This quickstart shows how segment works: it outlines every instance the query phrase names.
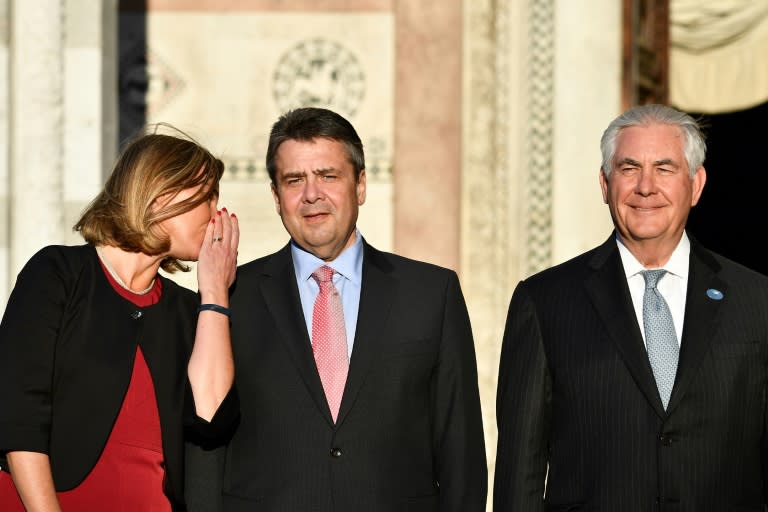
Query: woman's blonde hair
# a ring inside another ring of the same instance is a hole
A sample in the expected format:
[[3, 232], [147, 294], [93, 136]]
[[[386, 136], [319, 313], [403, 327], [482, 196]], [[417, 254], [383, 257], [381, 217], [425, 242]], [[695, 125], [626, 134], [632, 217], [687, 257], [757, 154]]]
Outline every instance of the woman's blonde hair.
[[[157, 125], [153, 133], [144, 133], [130, 143], [118, 159], [113, 170], [102, 191], [88, 206], [74, 227], [90, 243], [96, 245], [112, 245], [130, 252], [140, 252], [150, 255], [158, 255], [170, 250], [170, 238], [157, 227], [161, 222], [191, 210], [218, 195], [219, 181], [224, 171], [224, 164], [206, 149], [178, 130], [169, 125], [162, 125], [174, 129], [180, 136], [157, 133]], [[162, 269], [169, 272], [190, 270], [181, 261], [173, 257], [166, 257], [161, 264]], [[185, 200], [168, 205], [170, 199], [183, 190], [197, 188], [196, 193]], [[162, 197], [169, 200], [159, 201]]]

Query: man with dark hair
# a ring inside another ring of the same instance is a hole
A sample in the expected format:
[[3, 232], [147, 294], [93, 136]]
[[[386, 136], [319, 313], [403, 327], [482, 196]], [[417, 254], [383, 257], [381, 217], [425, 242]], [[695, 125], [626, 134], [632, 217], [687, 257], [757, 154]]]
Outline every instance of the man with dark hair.
[[634, 107], [612, 121], [602, 136], [600, 184], [616, 230], [601, 246], [519, 283], [511, 300], [502, 348], [497, 397], [498, 446], [494, 490], [494, 512], [593, 511], [649, 512], [654, 511], [696, 512], [763, 511], [766, 504], [768, 353], [768, 278], [705, 249], [684, 231], [689, 212], [700, 198], [706, 179], [704, 138], [694, 118], [661, 104]]
[[389, 512], [401, 511], [484, 512], [487, 492], [487, 474], [474, 347], [468, 315], [457, 276], [449, 270], [376, 250], [363, 239], [356, 227], [358, 209], [367, 196], [363, 146], [353, 126], [341, 116], [326, 109], [304, 108], [285, 113], [273, 126], [266, 156], [275, 206], [291, 239], [283, 250], [240, 266], [230, 302], [237, 385], [242, 406], [241, 422], [224, 455], [221, 502], [224, 511], [299, 512]]

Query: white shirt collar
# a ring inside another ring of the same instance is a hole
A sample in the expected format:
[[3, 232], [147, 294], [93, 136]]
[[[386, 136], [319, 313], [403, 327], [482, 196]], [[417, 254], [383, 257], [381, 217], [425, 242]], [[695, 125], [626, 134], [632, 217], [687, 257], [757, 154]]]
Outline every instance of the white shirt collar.
[[[668, 273], [682, 278], [687, 279], [689, 269], [690, 241], [685, 230], [680, 240], [669, 260], [663, 267]], [[628, 278], [637, 274], [647, 269], [642, 265], [623, 243], [617, 234], [616, 239], [626, 276]]]

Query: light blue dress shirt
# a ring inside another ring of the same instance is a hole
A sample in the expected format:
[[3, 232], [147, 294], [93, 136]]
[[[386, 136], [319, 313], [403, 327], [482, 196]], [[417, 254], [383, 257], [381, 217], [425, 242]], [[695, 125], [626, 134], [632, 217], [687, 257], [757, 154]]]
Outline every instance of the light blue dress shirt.
[[358, 313], [362, 278], [363, 247], [361, 234], [356, 229], [355, 234], [355, 242], [341, 253], [336, 259], [330, 262], [326, 262], [299, 247], [295, 242], [291, 241], [291, 250], [296, 278], [307, 330], [311, 339], [314, 302], [319, 292], [319, 286], [312, 276], [313, 272], [323, 265], [327, 265], [335, 270], [333, 281], [341, 296], [347, 338], [348, 354], [351, 359]]

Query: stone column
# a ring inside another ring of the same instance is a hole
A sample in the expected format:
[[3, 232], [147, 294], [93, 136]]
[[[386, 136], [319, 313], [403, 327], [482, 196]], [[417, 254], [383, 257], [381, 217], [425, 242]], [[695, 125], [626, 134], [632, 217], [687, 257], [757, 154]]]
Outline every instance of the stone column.
[[[621, 109], [621, 69], [622, 5], [614, 0], [556, 0], [554, 4], [554, 17], [537, 16], [538, 24], [544, 30], [553, 32], [552, 88], [551, 167], [552, 178], [550, 266], [565, 261], [605, 241], [612, 230], [610, 214], [602, 199], [598, 179], [601, 160], [599, 142], [603, 131]], [[537, 268], [535, 261], [529, 261], [528, 269]], [[554, 0], [536, 0], [536, 4], [545, 4]]]
[[465, 150], [462, 161], [461, 271], [463, 287], [471, 319], [477, 352], [479, 378], [490, 480], [488, 506], [490, 512], [492, 500], [492, 480], [497, 438], [495, 415], [495, 398], [501, 340], [511, 292], [520, 277], [520, 269], [526, 259], [525, 209], [521, 200], [524, 195], [528, 154], [526, 140], [530, 124], [527, 109], [530, 83], [528, 71], [530, 20], [528, 3], [515, 0], [474, 0], [464, 5], [464, 23], [463, 146]]
[[62, 178], [62, 212], [61, 239], [68, 244], [83, 243], [82, 238], [71, 229], [85, 208], [100, 190], [114, 163], [117, 147], [117, 0], [65, 0], [66, 12], [64, 23], [64, 144]]
[[[17, 274], [30, 257], [45, 245], [81, 243], [82, 239], [70, 229], [83, 209], [100, 189], [115, 157], [117, 143], [116, 74], [116, 30], [117, 0], [0, 0], [0, 10], [9, 15], [2, 19], [10, 20], [10, 28], [0, 24], [0, 138], [8, 142], [0, 147], [0, 303], [4, 306]], [[8, 32], [13, 33], [12, 44], [8, 46]], [[10, 65], [6, 64], [5, 54], [10, 55]]]
[[6, 303], [9, 284], [9, 216], [10, 204], [9, 195], [10, 183], [9, 179], [10, 115], [10, 25], [9, 21], [10, 11], [9, 0], [0, 0], [0, 307]]
[[12, 0], [11, 16], [13, 40], [11, 50], [11, 111], [10, 192], [10, 269], [11, 285], [20, 269], [32, 255], [44, 245], [62, 242], [62, 202], [64, 70], [63, 53], [63, 28], [64, 0]]
[[595, 0], [475, 0], [464, 4], [463, 154], [461, 180], [461, 274], [477, 347], [478, 369], [490, 474], [492, 478], [497, 438], [495, 402], [499, 357], [507, 309], [513, 289], [521, 279], [575, 255], [603, 240], [610, 231], [610, 219], [600, 199], [597, 175], [599, 164], [599, 139], [604, 127], [619, 109], [620, 33], [620, 6], [612, 0], [600, 0], [600, 9], [595, 8]]
[[395, 92], [394, 222], [394, 251], [405, 256], [435, 263], [458, 270], [460, 249], [459, 229], [460, 221], [461, 151], [462, 0], [395, 1], [396, 53]]

